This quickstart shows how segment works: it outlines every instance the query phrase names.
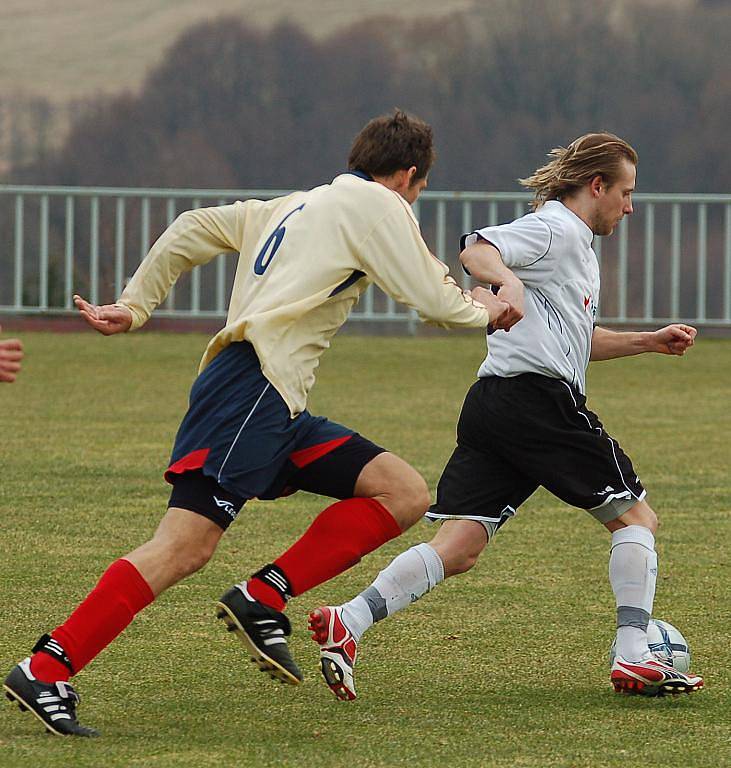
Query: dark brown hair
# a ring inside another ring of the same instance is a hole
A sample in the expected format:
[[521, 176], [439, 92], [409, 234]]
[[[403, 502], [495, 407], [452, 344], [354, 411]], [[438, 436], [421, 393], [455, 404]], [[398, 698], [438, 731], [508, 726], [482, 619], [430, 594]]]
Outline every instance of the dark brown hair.
[[576, 139], [565, 148], [561, 147], [555, 148], [547, 155], [552, 158], [550, 162], [539, 168], [528, 178], [518, 180], [522, 185], [533, 190], [535, 195], [533, 203], [534, 208], [549, 200], [560, 200], [578, 190], [597, 176], [601, 176], [607, 186], [613, 185], [620, 175], [622, 160], [626, 159], [635, 166], [638, 162], [638, 154], [628, 143], [611, 133], [600, 132], [586, 134]]
[[366, 173], [372, 176], [388, 176], [400, 170], [416, 167], [415, 179], [422, 179], [427, 175], [436, 158], [431, 127], [418, 118], [396, 109], [393, 114], [380, 116], [369, 121], [354, 139], [348, 158], [348, 168]]

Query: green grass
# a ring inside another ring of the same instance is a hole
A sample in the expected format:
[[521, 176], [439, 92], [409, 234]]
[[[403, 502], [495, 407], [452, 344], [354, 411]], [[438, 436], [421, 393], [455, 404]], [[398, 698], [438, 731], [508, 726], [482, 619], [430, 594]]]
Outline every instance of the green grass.
[[[319, 766], [625, 766], [719, 766], [731, 764], [731, 654], [728, 636], [731, 520], [728, 380], [731, 376], [731, 344], [727, 341], [700, 342], [683, 360], [654, 356], [597, 364], [591, 368], [589, 402], [631, 455], [662, 523], [659, 535], [660, 573], [655, 615], [676, 623], [691, 641], [696, 669], [707, 676], [707, 689], [696, 696], [664, 700], [626, 699], [610, 692], [605, 654], [613, 633], [613, 600], [607, 580], [608, 535], [587, 515], [538, 492], [501, 533], [472, 572], [449, 582], [395, 618], [374, 628], [363, 642], [358, 669], [359, 700], [349, 705], [336, 701], [318, 678], [316, 648], [305, 631], [307, 610], [321, 602], [342, 601], [367, 585], [377, 571], [406, 546], [430, 537], [434, 529], [421, 523], [344, 575], [292, 602], [293, 652], [305, 671], [305, 684], [297, 689], [276, 685], [257, 672], [213, 618], [213, 601], [231, 584], [283, 551], [323, 506], [323, 500], [305, 493], [279, 502], [248, 504], [206, 569], [165, 594], [75, 680], [83, 698], [81, 720], [102, 730], [103, 738], [89, 742], [45, 737], [34, 719], [0, 703], [0, 766]], [[148, 537], [165, 508], [168, 490], [161, 477], [205, 340], [199, 335], [141, 335], [118, 338], [25, 333], [27, 361], [18, 383], [0, 386], [0, 669], [6, 670], [87, 593], [107, 564]], [[451, 450], [458, 408], [484, 352], [480, 335], [409, 339], [339, 337], [324, 359], [310, 409], [350, 425], [408, 459], [434, 484]]]

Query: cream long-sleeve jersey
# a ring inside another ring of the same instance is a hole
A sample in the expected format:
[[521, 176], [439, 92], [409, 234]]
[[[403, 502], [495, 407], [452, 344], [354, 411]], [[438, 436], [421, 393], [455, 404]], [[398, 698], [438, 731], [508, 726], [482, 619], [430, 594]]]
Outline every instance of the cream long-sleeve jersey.
[[225, 327], [210, 340], [200, 364], [201, 371], [225, 346], [245, 339], [254, 346], [265, 376], [283, 397], [293, 417], [304, 410], [321, 355], [365, 289], [373, 282], [396, 300], [416, 310], [422, 319], [445, 326], [486, 327], [489, 319], [487, 310], [464, 293], [449, 275], [446, 266], [429, 253], [409, 204], [396, 192], [356, 174], [348, 173], [337, 176], [330, 184], [266, 201], [254, 200], [185, 212], [161, 235], [135, 273], [118, 301], [133, 313], [132, 331], [143, 325], [181, 274], [225, 251], [240, 253]]

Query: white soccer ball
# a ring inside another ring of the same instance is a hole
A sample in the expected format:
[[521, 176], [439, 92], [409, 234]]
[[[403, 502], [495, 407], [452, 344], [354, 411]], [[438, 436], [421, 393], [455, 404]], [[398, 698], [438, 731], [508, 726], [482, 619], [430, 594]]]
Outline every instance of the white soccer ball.
[[[689, 673], [691, 658], [691, 653], [687, 642], [679, 630], [668, 622], [652, 618], [648, 625], [648, 644], [650, 649], [657, 658], [676, 669], [682, 673]], [[610, 647], [609, 656], [610, 668], [614, 661], [616, 654], [616, 638]]]

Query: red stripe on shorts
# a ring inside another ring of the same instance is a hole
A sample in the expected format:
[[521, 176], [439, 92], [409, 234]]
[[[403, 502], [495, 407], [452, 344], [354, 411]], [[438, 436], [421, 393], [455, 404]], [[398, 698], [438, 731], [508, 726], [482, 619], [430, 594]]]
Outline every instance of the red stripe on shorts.
[[350, 439], [353, 435], [346, 435], [346, 436], [335, 439], [308, 447], [292, 453], [289, 458], [298, 468], [302, 468], [329, 453]]
[[204, 465], [210, 450], [209, 448], [195, 450], [177, 461], [168, 468], [164, 474], [164, 478], [167, 482], [172, 484], [172, 475], [181, 474], [187, 471], [201, 469]]

